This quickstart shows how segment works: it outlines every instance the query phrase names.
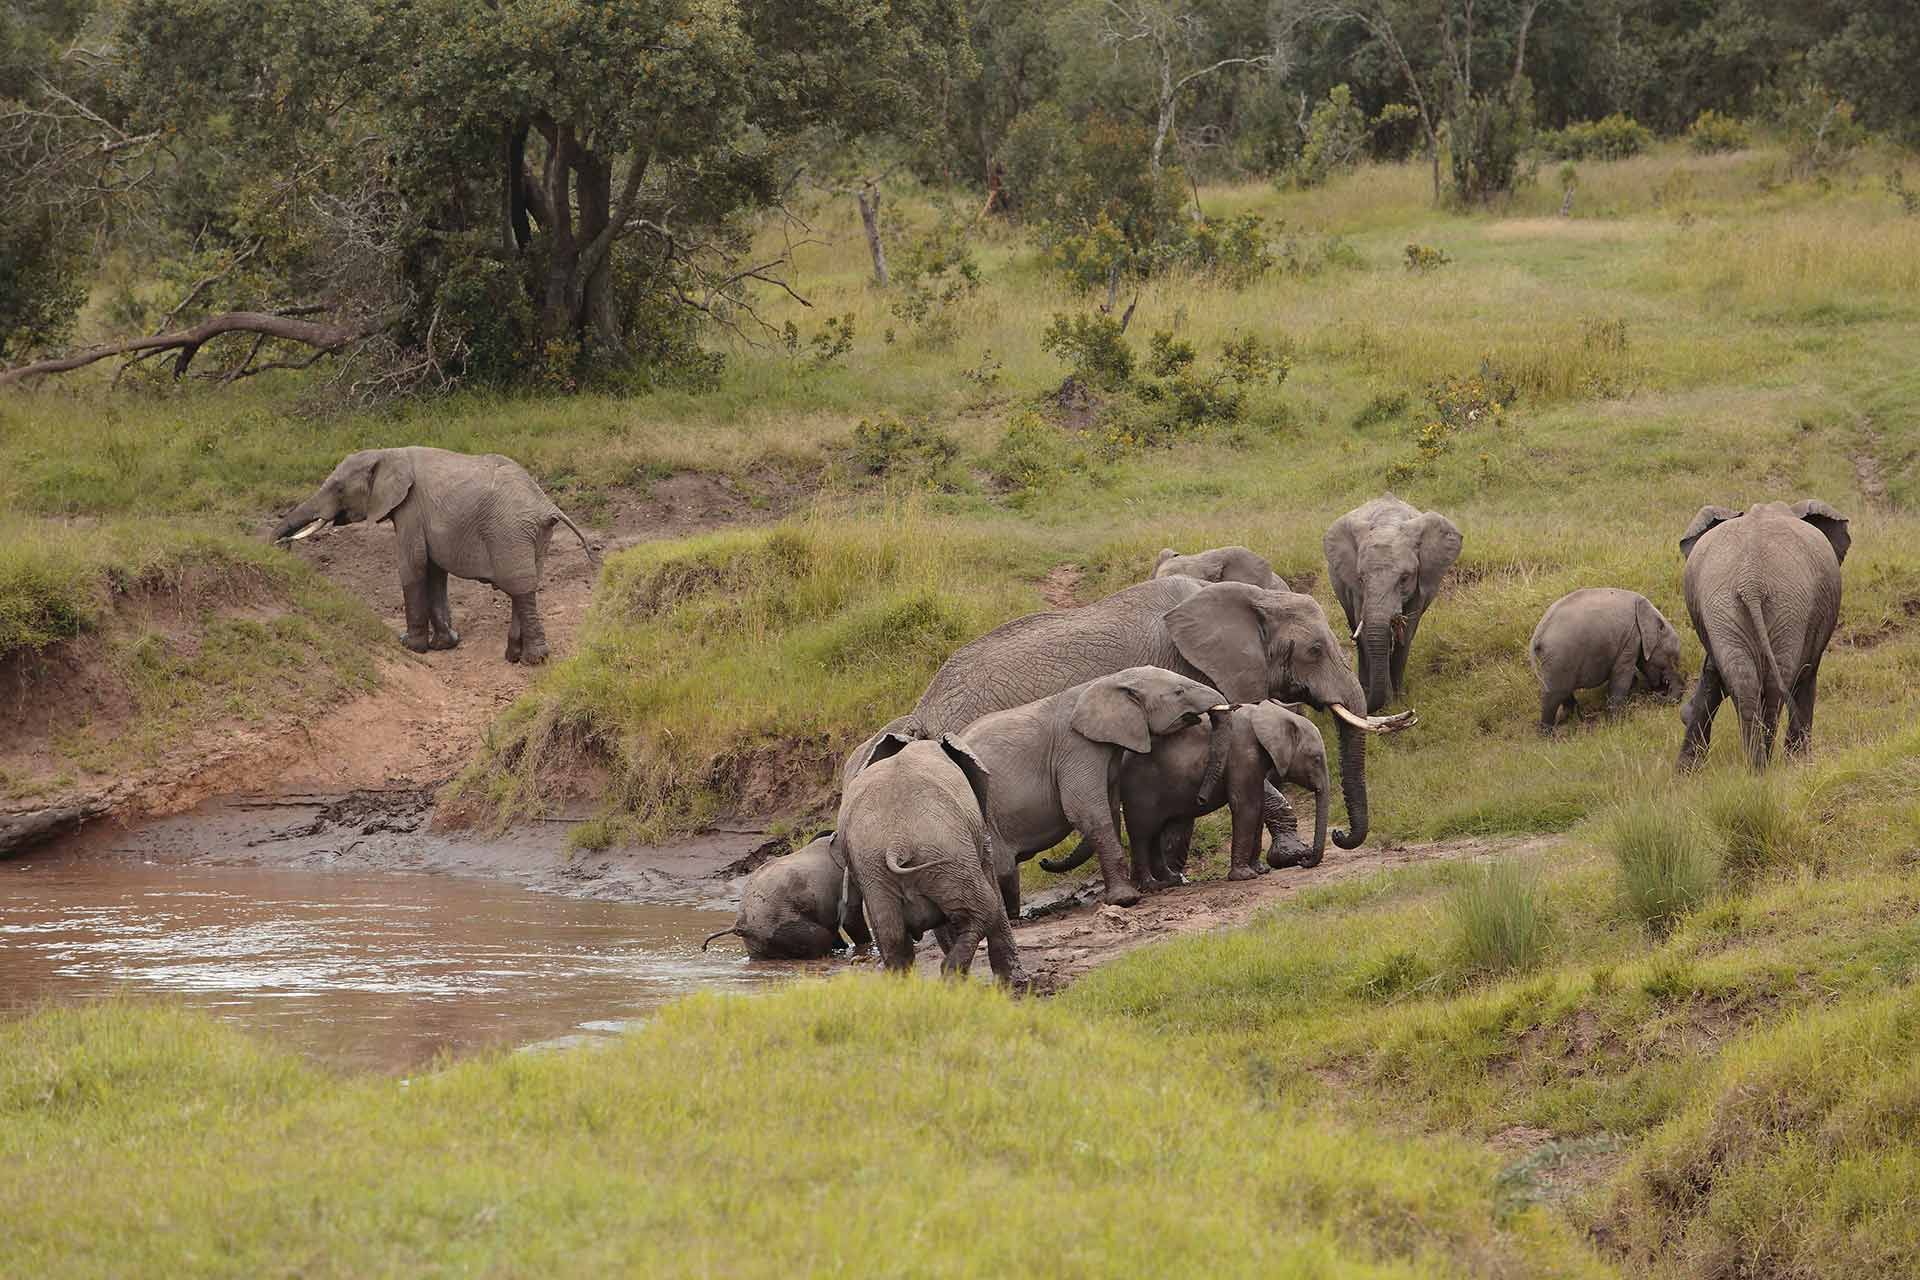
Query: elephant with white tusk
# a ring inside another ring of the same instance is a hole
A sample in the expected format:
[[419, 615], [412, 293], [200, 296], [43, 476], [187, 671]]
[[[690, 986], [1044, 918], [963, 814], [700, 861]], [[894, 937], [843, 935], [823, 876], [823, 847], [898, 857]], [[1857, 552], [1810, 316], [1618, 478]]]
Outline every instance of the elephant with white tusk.
[[1454, 524], [1438, 512], [1422, 513], [1389, 493], [1347, 513], [1330, 526], [1322, 541], [1332, 586], [1358, 648], [1358, 669], [1369, 713], [1383, 709], [1394, 693], [1405, 693], [1405, 666], [1422, 616], [1439, 592], [1441, 580], [1460, 554], [1463, 539]]
[[314, 495], [289, 512], [270, 535], [270, 541], [301, 540], [327, 525], [391, 520], [406, 616], [405, 646], [415, 652], [451, 649], [459, 644], [446, 594], [448, 574], [490, 584], [510, 597], [512, 613], [505, 655], [507, 662], [542, 663], [550, 653], [536, 603], [543, 565], [554, 528], [564, 522], [592, 558], [593, 550], [577, 527], [555, 506], [520, 465], [500, 455], [470, 455], [426, 447], [361, 450], [342, 460]]

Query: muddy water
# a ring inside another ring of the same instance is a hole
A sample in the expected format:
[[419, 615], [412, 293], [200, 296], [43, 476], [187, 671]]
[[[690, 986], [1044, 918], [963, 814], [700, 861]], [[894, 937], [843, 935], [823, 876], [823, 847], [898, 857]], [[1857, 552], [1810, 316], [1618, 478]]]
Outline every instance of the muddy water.
[[45, 1000], [82, 1001], [121, 996], [174, 998], [341, 1065], [401, 1071], [442, 1053], [565, 1041], [614, 1032], [674, 997], [696, 989], [741, 991], [793, 975], [786, 967], [752, 965], [724, 941], [703, 955], [699, 941], [733, 919], [724, 908], [586, 900], [446, 875], [320, 871], [275, 866], [225, 866], [51, 853], [0, 863], [0, 1017]]

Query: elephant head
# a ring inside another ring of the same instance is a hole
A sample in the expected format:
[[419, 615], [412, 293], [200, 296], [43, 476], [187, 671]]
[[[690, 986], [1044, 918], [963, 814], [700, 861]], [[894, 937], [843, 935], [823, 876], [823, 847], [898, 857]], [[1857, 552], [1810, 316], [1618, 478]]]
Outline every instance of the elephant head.
[[1351, 831], [1334, 831], [1332, 840], [1342, 849], [1353, 849], [1364, 841], [1368, 828], [1364, 732], [1382, 730], [1389, 725], [1365, 719], [1354, 709], [1365, 705], [1364, 692], [1318, 602], [1305, 594], [1268, 591], [1237, 583], [1221, 583], [1197, 593], [1164, 615], [1168, 631], [1181, 657], [1233, 702], [1260, 702], [1271, 698], [1303, 701], [1334, 714], [1339, 721], [1343, 795], [1347, 805]]
[[1218, 690], [1159, 667], [1142, 666], [1130, 668], [1092, 682], [1076, 701], [1069, 724], [1076, 733], [1091, 740], [1120, 746], [1140, 754], [1151, 750], [1153, 737], [1165, 736], [1193, 724], [1211, 711], [1227, 711], [1226, 700]]
[[1368, 677], [1366, 708], [1370, 713], [1384, 707], [1392, 695], [1391, 655], [1397, 643], [1404, 653], [1411, 631], [1429, 603], [1437, 596], [1442, 579], [1462, 548], [1462, 536], [1452, 522], [1438, 512], [1417, 513], [1389, 495], [1387, 516], [1406, 512], [1406, 518], [1355, 519], [1376, 504], [1343, 518], [1330, 530], [1326, 543], [1330, 575], [1353, 624], [1353, 635], [1364, 656]]
[[[1251, 723], [1256, 740], [1267, 757], [1271, 771], [1285, 781], [1310, 789], [1316, 800], [1315, 831], [1312, 847], [1297, 865], [1310, 868], [1318, 865], [1323, 857], [1328, 831], [1330, 776], [1323, 738], [1315, 724], [1280, 703], [1268, 700], [1239, 710]], [[1270, 860], [1280, 852], [1277, 848], [1269, 854]]]
[[355, 452], [341, 461], [313, 495], [296, 507], [276, 527], [269, 541], [303, 538], [325, 526], [384, 520], [407, 498], [414, 485], [413, 463], [403, 451], [378, 449]]
[[1183, 556], [1170, 547], [1160, 550], [1152, 577], [1185, 576], [1208, 582], [1241, 582], [1270, 590], [1287, 591], [1289, 587], [1267, 560], [1245, 546], [1228, 546]]
[[1686, 677], [1681, 665], [1681, 641], [1677, 631], [1651, 602], [1642, 597], [1635, 602], [1635, 617], [1641, 652], [1639, 668], [1649, 690], [1669, 702], [1678, 702], [1685, 693]]

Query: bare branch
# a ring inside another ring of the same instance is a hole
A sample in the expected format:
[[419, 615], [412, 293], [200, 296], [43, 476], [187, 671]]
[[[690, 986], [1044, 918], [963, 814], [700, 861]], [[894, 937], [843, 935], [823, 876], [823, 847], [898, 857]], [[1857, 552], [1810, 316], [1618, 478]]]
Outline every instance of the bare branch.
[[401, 309], [352, 324], [331, 326], [289, 316], [255, 312], [231, 312], [214, 316], [190, 328], [96, 347], [66, 356], [42, 360], [0, 372], [0, 386], [12, 385], [30, 379], [77, 369], [110, 357], [139, 352], [176, 351], [174, 377], [183, 377], [202, 345], [224, 334], [237, 332], [254, 333], [316, 347], [324, 353], [337, 351], [394, 325], [405, 316]]

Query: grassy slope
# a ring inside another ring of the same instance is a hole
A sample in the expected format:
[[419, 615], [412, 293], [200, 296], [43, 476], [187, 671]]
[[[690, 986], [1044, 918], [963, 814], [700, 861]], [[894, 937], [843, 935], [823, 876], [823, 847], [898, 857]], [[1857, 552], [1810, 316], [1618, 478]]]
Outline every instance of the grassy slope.
[[[1296, 371], [1252, 416], [1264, 429], [1129, 460], [1017, 508], [982, 491], [921, 493], [867, 519], [834, 501], [782, 529], [638, 549], [612, 562], [587, 641], [507, 721], [504, 752], [468, 782], [507, 806], [528, 802], [544, 751], [591, 748], [615, 760], [621, 812], [684, 821], [725, 801], [698, 766], [754, 742], [816, 741], [812, 762], [902, 704], [955, 640], [1039, 602], [1031, 584], [1058, 561], [1085, 566], [1084, 598], [1129, 581], [1157, 546], [1250, 542], [1288, 571], [1319, 570], [1319, 532], [1409, 453], [1423, 385], [1491, 360], [1529, 387], [1504, 432], [1470, 438], [1402, 494], [1453, 514], [1468, 543], [1453, 590], [1423, 627], [1413, 686], [1424, 724], [1374, 753], [1375, 820], [1386, 836], [1568, 830], [1524, 882], [1547, 929], [1536, 966], [1507, 975], [1469, 963], [1454, 921], [1468, 867], [1402, 872], [1305, 898], [1239, 930], [1137, 952], [1045, 1006], [855, 978], [746, 1001], [688, 1000], [608, 1053], [464, 1063], [414, 1083], [329, 1079], [197, 1021], [133, 1010], [40, 1014], [0, 1039], [0, 1198], [34, 1210], [3, 1220], [0, 1252], [106, 1270], [124, 1249], [148, 1269], [246, 1270], [270, 1255], [343, 1271], [606, 1261], [665, 1271], [917, 1270], [1269, 1268], [1523, 1275], [1592, 1271], [1567, 1232], [1584, 1228], [1626, 1274], [1911, 1274], [1920, 914], [1916, 536], [1920, 221], [1902, 218], [1871, 175], [1831, 192], [1760, 188], [1768, 158], [1667, 155], [1585, 169], [1576, 219], [1546, 218], [1558, 195], [1535, 191], [1505, 220], [1450, 218], [1424, 208], [1418, 171], [1368, 171], [1304, 197], [1236, 189], [1207, 198], [1349, 235], [1363, 265], [1230, 293], [1190, 280], [1146, 289], [1136, 325], [1183, 324], [1206, 351], [1244, 327], [1297, 339]], [[1815, 760], [1743, 782], [1730, 723], [1704, 775], [1673, 780], [1678, 716], [1658, 706], [1542, 744], [1520, 648], [1544, 604], [1576, 584], [1638, 587], [1679, 617], [1677, 536], [1699, 504], [1821, 495], [1855, 518], [1841, 633], [1824, 671]], [[831, 439], [881, 406], [930, 416], [984, 457], [1016, 403], [1060, 374], [1034, 347], [1048, 310], [1071, 306], [1012, 244], [990, 250], [988, 289], [948, 350], [872, 346], [883, 319], [850, 241], [803, 265], [824, 310], [854, 310], [864, 339], [847, 365], [804, 380], [748, 360], [729, 386], [795, 397], [794, 430]], [[1657, 937], [1620, 905], [1608, 834], [1617, 804], [1691, 815], [1718, 862], [1732, 814], [1766, 808], [1764, 849], [1733, 848], [1707, 902]], [[659, 417], [663, 437], [696, 425], [747, 457], [777, 428], [765, 401], [739, 424], [706, 423], [692, 401], [604, 406], [609, 421]], [[1517, 1125], [1553, 1139], [1519, 1161], [1479, 1146]], [[1400, 246], [1417, 239], [1455, 259], [1430, 277], [1400, 270]], [[1586, 345], [1585, 318], [1628, 320], [1625, 356]], [[998, 401], [959, 375], [990, 348], [1006, 365]], [[1558, 1170], [1584, 1167], [1592, 1186], [1546, 1204]], [[1871, 455], [1887, 499], [1870, 505], [1855, 473]], [[1382, 419], [1361, 409], [1399, 392], [1414, 408]]]

